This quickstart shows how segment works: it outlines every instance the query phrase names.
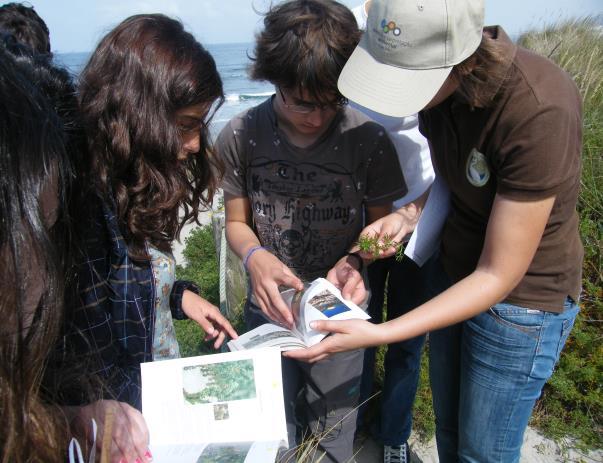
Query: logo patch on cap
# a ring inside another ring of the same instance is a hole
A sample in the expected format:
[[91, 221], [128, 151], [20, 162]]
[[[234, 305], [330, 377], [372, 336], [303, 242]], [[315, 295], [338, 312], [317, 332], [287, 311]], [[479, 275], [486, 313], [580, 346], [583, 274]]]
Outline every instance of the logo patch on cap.
[[477, 149], [473, 148], [468, 158], [466, 166], [466, 175], [469, 182], [476, 187], [482, 187], [487, 183], [490, 177], [490, 171], [486, 157], [480, 152]]
[[398, 36], [401, 34], [401, 30], [396, 24], [394, 21], [387, 21], [386, 19], [382, 19], [380, 25], [384, 33], [388, 34], [391, 30], [393, 34], [393, 35]]

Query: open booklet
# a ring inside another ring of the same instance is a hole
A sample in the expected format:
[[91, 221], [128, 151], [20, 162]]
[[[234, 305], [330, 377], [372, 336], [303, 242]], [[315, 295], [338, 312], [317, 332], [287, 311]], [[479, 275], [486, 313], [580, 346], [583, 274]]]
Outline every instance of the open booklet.
[[228, 347], [233, 351], [275, 346], [279, 347], [283, 351], [297, 349], [311, 346], [321, 341], [328, 334], [313, 330], [310, 326], [311, 322], [317, 320], [331, 320], [366, 319], [370, 318], [361, 308], [352, 302], [343, 298], [339, 290], [326, 279], [318, 278], [302, 291], [291, 289], [281, 292], [284, 301], [291, 308], [296, 325], [290, 330], [279, 325], [267, 323], [260, 326], [228, 342]]
[[274, 462], [279, 448], [286, 446], [287, 436], [282, 385], [280, 349], [270, 348], [241, 352], [236, 352], [145, 363], [141, 364], [143, 414], [150, 433], [150, 447], [154, 463], [211, 463], [220, 462], [259, 463]]

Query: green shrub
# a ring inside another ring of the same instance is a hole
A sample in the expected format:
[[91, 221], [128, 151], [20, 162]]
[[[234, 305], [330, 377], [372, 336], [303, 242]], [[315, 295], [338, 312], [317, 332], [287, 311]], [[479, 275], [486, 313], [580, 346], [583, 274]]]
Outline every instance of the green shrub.
[[[212, 226], [206, 225], [194, 229], [185, 240], [185, 247], [183, 253], [185, 260], [185, 266], [178, 265], [176, 271], [177, 279], [188, 280], [195, 282], [201, 289], [201, 296], [216, 306], [220, 306], [219, 285], [219, 268]], [[175, 320], [174, 322], [181, 355], [185, 357], [216, 353], [211, 344], [203, 341], [205, 334], [198, 324], [191, 320]], [[242, 301], [240, 309], [235, 311], [235, 316], [229, 320], [238, 333], [244, 333], [245, 329], [242, 313]]]
[[[185, 240], [185, 247], [183, 253], [185, 260], [185, 266], [178, 265], [176, 271], [176, 278], [183, 280], [189, 280], [195, 282], [200, 288], [202, 296], [214, 305], [219, 306], [219, 271], [211, 224], [194, 229]], [[212, 353], [216, 353], [211, 346], [203, 341], [205, 334], [198, 324], [191, 320], [175, 320], [174, 322], [181, 355], [185, 357]]]
[[201, 287], [201, 296], [215, 305], [219, 305], [219, 271], [214, 238], [211, 224], [195, 228], [185, 240], [185, 245], [183, 253], [185, 260], [185, 266], [177, 266], [177, 279], [188, 280], [193, 281]]

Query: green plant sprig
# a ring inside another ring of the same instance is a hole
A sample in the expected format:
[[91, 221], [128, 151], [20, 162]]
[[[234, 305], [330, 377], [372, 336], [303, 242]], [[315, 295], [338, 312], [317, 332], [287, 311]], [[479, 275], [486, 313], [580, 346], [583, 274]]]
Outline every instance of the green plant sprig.
[[383, 252], [393, 247], [397, 248], [396, 249], [395, 259], [400, 262], [404, 256], [404, 248], [402, 244], [392, 239], [391, 235], [385, 234], [380, 240], [378, 236], [360, 235], [357, 242], [360, 251], [371, 255], [375, 258], [379, 258]]

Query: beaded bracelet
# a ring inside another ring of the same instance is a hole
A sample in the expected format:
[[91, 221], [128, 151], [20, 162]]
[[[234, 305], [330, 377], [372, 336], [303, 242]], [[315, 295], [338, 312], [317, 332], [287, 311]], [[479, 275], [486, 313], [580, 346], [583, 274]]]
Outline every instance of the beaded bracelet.
[[264, 246], [258, 245], [249, 249], [246, 254], [243, 260], [243, 265], [246, 271], [248, 271], [247, 265], [250, 258], [256, 251], [261, 250], [265, 250]]

